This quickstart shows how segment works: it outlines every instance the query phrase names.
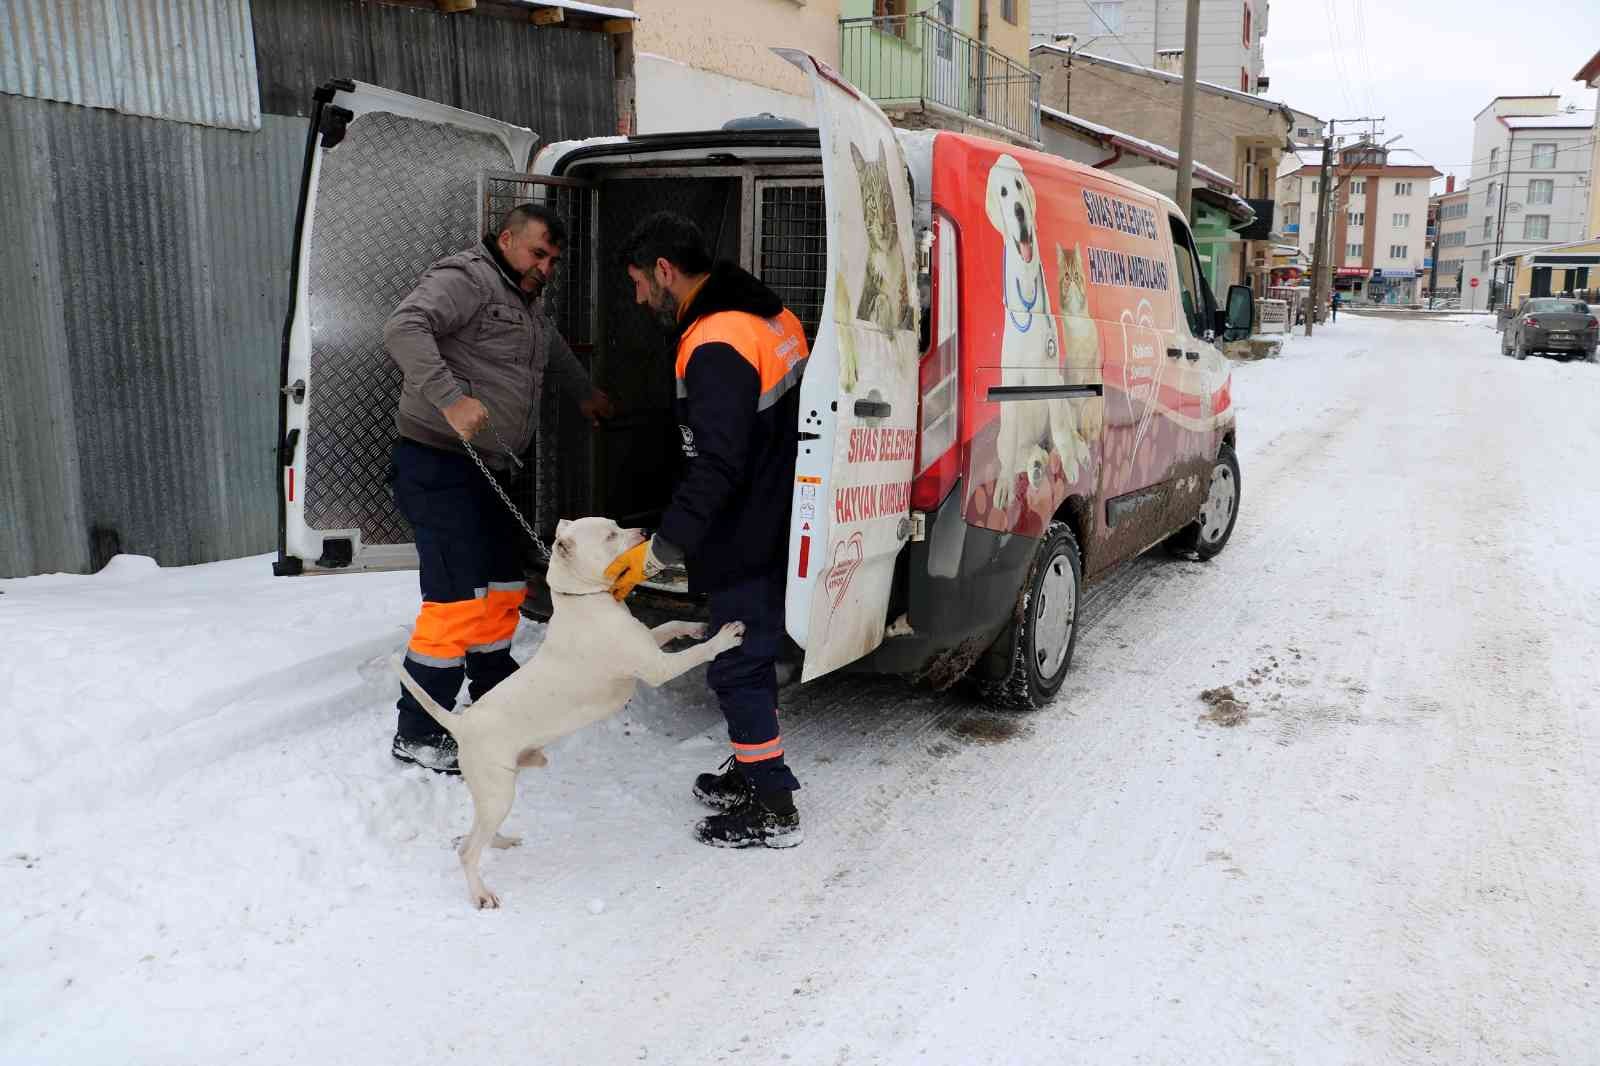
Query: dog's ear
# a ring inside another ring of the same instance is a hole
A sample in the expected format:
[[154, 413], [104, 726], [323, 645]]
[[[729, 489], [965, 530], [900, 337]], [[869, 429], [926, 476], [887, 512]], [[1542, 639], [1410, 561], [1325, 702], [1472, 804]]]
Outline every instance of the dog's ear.
[[562, 536], [565, 532], [572, 524], [572, 520], [563, 518], [558, 521], [555, 532], [558, 537]]
[[866, 161], [859, 148], [854, 142], [850, 142], [850, 151], [853, 164], [858, 172], [864, 170], [867, 165]]
[[574, 553], [574, 548], [570, 539], [563, 536], [558, 536], [552, 546], [552, 553], [564, 560], [570, 560]]

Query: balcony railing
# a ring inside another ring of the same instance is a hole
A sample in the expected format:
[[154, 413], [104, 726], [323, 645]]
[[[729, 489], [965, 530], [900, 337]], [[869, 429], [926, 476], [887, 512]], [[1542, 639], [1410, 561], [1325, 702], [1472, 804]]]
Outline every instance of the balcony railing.
[[846, 78], [885, 108], [916, 106], [993, 128], [1037, 144], [1041, 138], [1039, 105], [1040, 75], [927, 13], [841, 20], [841, 66]]

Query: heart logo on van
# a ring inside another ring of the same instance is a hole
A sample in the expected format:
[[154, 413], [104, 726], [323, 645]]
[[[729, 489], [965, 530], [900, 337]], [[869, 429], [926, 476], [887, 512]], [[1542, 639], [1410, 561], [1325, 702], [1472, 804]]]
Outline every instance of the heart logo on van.
[[1123, 380], [1129, 419], [1136, 426], [1134, 445], [1129, 455], [1129, 463], [1135, 458], [1153, 417], [1163, 368], [1162, 338], [1157, 330], [1152, 308], [1148, 300], [1140, 300], [1136, 312], [1124, 310], [1120, 317], [1124, 343]]
[[826, 589], [835, 608], [840, 604], [854, 575], [864, 561], [864, 544], [862, 535], [859, 531], [852, 534], [849, 539], [835, 544], [832, 556], [832, 563], [824, 579]]

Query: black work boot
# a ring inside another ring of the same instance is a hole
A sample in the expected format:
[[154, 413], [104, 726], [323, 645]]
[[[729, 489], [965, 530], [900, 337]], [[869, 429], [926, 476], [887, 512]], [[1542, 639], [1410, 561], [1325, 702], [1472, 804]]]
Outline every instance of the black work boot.
[[738, 848], [761, 846], [772, 848], [794, 847], [803, 841], [803, 834], [791, 791], [784, 790], [760, 794], [752, 790], [740, 804], [724, 813], [711, 816], [699, 822], [695, 828], [696, 838], [702, 843], [715, 847]]
[[751, 793], [751, 786], [732, 755], [720, 765], [718, 773], [703, 773], [697, 776], [692, 791], [694, 796], [708, 807], [721, 811], [730, 811], [742, 804]]
[[459, 775], [457, 742], [448, 733], [424, 738], [405, 738], [397, 732], [393, 740], [391, 751], [392, 756], [399, 761], [414, 764], [441, 774]]

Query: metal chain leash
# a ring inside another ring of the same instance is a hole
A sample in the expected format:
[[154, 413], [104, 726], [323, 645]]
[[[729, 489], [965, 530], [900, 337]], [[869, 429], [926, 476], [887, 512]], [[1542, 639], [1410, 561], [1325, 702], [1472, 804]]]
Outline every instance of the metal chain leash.
[[[491, 485], [496, 493], [537, 549], [542, 561], [548, 562], [551, 552], [511, 499], [499, 479], [495, 477], [477, 451], [465, 436], [460, 436], [469, 455]], [[488, 426], [498, 442], [519, 471], [524, 465], [517, 457], [491, 421]]]

